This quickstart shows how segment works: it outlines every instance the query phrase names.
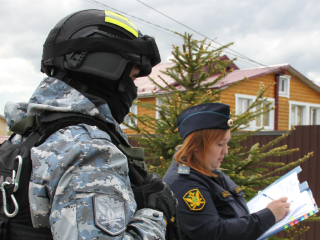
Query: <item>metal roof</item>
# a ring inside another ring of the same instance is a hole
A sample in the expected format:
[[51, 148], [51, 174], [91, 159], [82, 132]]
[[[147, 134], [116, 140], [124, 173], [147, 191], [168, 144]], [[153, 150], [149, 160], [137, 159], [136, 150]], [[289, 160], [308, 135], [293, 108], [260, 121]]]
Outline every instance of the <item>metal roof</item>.
[[[231, 84], [242, 80], [246, 77], [249, 79], [251, 79], [274, 72], [287, 71], [298, 78], [308, 86], [316, 91], [320, 93], [320, 87], [300, 73], [290, 65], [286, 63], [287, 64], [281, 64], [269, 66], [246, 69], [240, 70], [242, 69], [235, 70], [222, 79], [220, 81], [213, 85], [213, 88], [222, 88], [227, 86]], [[168, 84], [177, 84], [174, 79], [160, 71], [166, 71], [167, 68], [173, 67], [176, 63], [165, 63], [163, 64], [159, 64], [152, 69], [152, 73], [147, 77], [143, 77], [136, 79], [135, 83], [138, 88], [138, 96], [149, 95], [153, 92], [159, 93], [163, 91], [150, 80], [149, 77], [155, 80], [161, 87], [166, 87], [166, 85], [161, 79], [161, 78], [165, 80]], [[214, 81], [220, 74], [210, 76], [206, 82]], [[176, 85], [175, 87], [183, 91], [183, 87]]]
[[2, 143], [10, 137], [8, 136], [0, 136], [0, 145]]

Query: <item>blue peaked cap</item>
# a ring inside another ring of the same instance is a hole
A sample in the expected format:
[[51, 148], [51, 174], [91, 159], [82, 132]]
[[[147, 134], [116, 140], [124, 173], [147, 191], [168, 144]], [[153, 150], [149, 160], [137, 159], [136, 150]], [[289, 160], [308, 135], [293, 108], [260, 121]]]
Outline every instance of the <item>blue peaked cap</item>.
[[220, 103], [206, 103], [195, 106], [191, 107], [183, 111], [179, 116], [177, 122], [177, 126], [181, 137], [184, 139], [191, 133], [195, 131], [206, 129], [226, 129], [224, 130], [230, 129], [233, 123], [232, 119], [230, 119], [230, 106], [226, 104]]

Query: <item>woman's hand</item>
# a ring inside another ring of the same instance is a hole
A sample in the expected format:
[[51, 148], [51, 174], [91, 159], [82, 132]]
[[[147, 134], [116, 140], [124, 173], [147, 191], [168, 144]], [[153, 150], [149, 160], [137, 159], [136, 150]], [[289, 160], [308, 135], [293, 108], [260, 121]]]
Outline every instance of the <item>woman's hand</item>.
[[267, 209], [268, 208], [271, 210], [275, 217], [276, 221], [277, 222], [281, 220], [288, 214], [290, 206], [290, 203], [287, 202], [287, 197], [283, 197], [276, 200], [275, 200], [267, 205]]

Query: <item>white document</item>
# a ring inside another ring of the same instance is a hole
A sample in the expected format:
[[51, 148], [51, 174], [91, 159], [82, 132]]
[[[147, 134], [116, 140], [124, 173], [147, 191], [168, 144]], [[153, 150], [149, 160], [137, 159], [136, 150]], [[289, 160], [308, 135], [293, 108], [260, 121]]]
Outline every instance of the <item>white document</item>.
[[270, 228], [261, 236], [257, 239], [262, 239], [267, 236], [280, 229], [291, 222], [300, 218], [305, 214], [309, 213], [310, 211], [314, 211], [314, 206], [313, 197], [309, 195], [308, 191], [303, 191], [291, 204], [289, 213], [287, 215], [284, 219], [280, 221], [275, 224]]
[[[263, 190], [262, 194], [259, 194], [247, 203], [248, 209], [249, 207], [250, 214], [257, 212], [265, 208], [272, 201], [270, 198], [276, 200], [282, 197], [287, 197], [290, 204], [290, 210], [286, 217], [282, 220], [278, 222], [266, 231], [263, 235], [258, 238], [258, 240], [262, 239], [276, 232], [282, 228], [286, 225], [297, 219], [300, 219], [303, 215], [315, 210], [315, 204], [314, 200], [310, 191], [306, 191], [300, 192], [300, 183], [298, 179], [297, 172], [293, 172], [293, 173], [286, 177], [280, 181]], [[264, 194], [269, 197], [264, 196], [263, 194]]]
[[[300, 185], [296, 172], [295, 172], [290, 175], [281, 181], [273, 185], [272, 185], [264, 190], [263, 193], [275, 200], [276, 200], [282, 197], [288, 197], [288, 202], [291, 202], [290, 203], [298, 197], [300, 193], [300, 189], [299, 185]], [[247, 205], [251, 214], [255, 212], [257, 212], [265, 208], [272, 200], [262, 195], [258, 194], [257, 196], [250, 201], [249, 201]]]

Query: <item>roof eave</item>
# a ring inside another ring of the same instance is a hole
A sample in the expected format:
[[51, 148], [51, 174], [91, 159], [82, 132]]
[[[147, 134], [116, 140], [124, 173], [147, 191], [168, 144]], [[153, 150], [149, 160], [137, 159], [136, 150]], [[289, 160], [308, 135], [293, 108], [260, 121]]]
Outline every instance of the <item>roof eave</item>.
[[320, 87], [314, 83], [309, 79], [295, 69], [291, 66], [289, 65], [287, 68], [287, 69], [290, 73], [298, 78], [303, 82], [309, 87], [318, 92], [319, 94], [320, 92]]

